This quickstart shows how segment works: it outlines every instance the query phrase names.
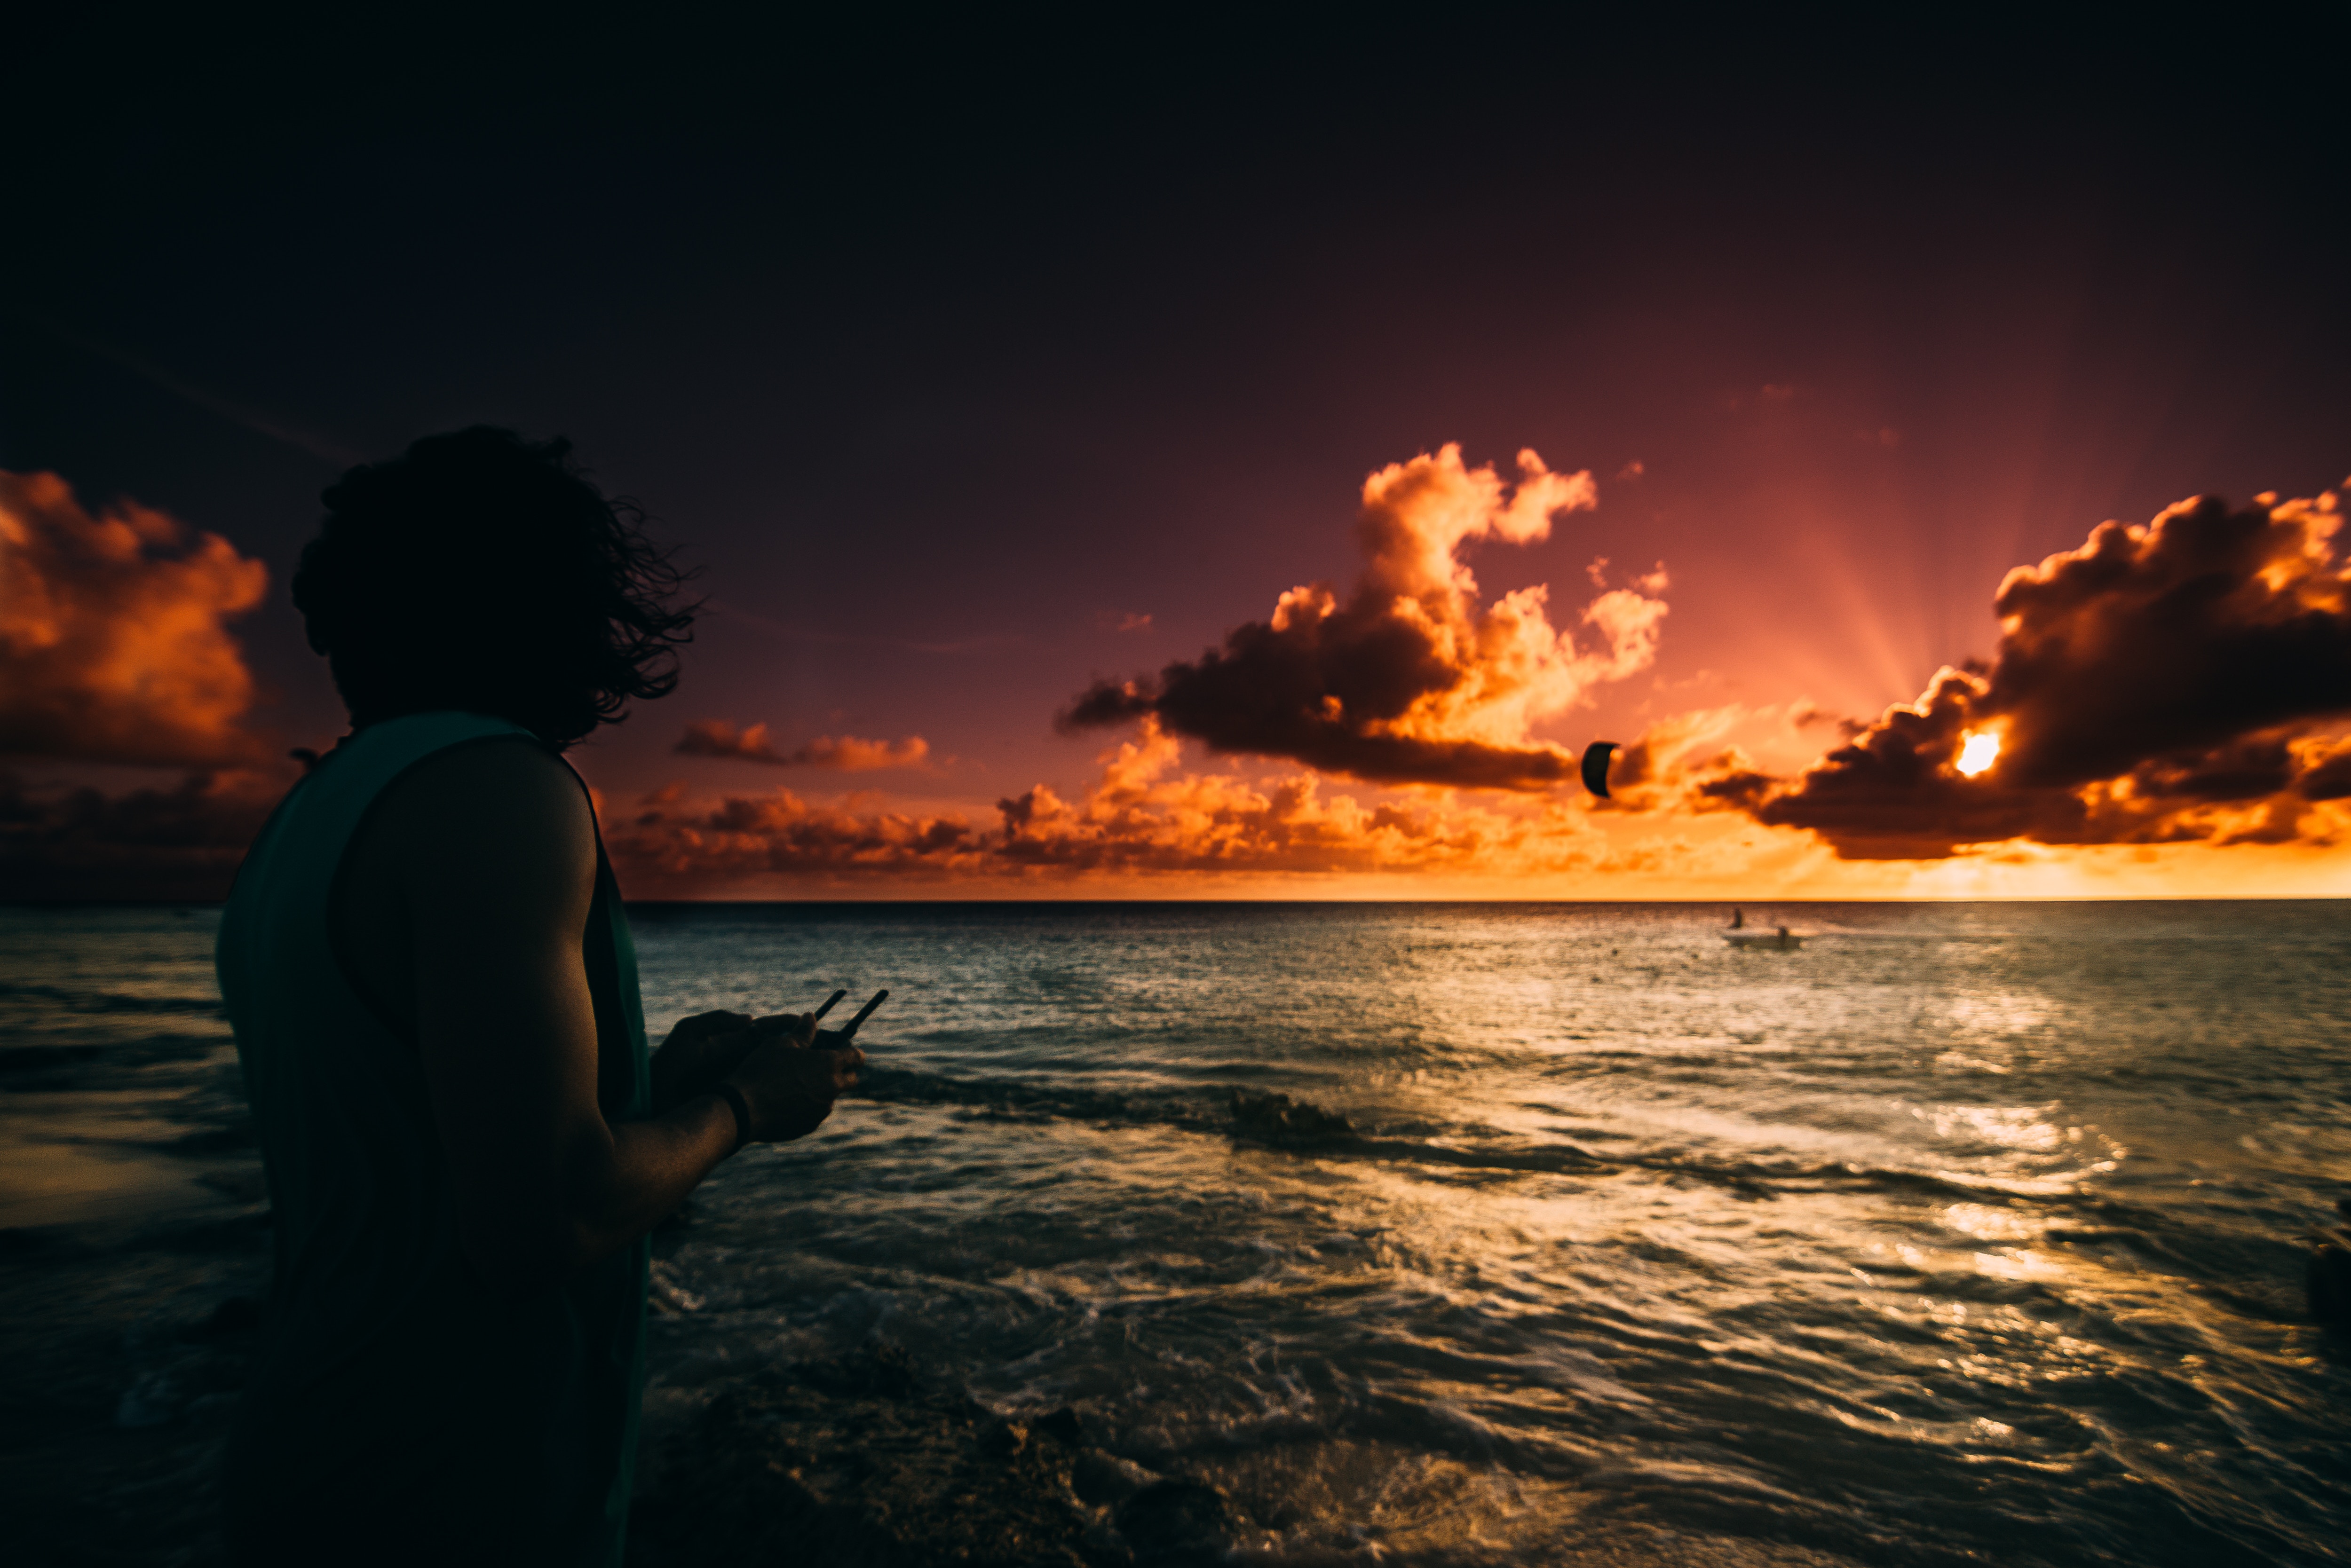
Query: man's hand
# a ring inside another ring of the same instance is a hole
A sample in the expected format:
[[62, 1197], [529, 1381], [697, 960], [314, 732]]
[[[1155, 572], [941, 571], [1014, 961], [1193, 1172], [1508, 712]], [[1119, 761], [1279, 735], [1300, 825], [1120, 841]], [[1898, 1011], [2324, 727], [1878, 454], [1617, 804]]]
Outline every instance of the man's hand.
[[807, 1014], [788, 1014], [755, 1019], [748, 1015], [722, 1010], [682, 1019], [653, 1056], [651, 1066], [653, 1114], [659, 1116], [699, 1095], [710, 1092], [756, 1048], [768, 1040], [784, 1039], [805, 1045], [814, 1034], [814, 1020]]
[[754, 1020], [748, 1015], [726, 1011], [715, 1011], [680, 1020], [653, 1055], [650, 1065], [653, 1115], [661, 1115], [706, 1089], [731, 1070], [757, 1043], [748, 1031]]
[[854, 1084], [865, 1058], [856, 1048], [818, 1049], [808, 1044], [815, 1030], [812, 1018], [799, 1016], [806, 1031], [758, 1043], [726, 1077], [742, 1092], [753, 1117], [751, 1137], [756, 1141], [788, 1141], [808, 1135], [827, 1118], [839, 1094]]

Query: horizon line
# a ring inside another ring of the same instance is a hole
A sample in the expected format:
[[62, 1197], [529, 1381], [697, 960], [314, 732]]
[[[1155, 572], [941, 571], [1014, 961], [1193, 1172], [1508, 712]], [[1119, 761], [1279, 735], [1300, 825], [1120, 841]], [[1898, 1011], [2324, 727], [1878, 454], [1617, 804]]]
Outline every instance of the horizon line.
[[[924, 897], [622, 898], [623, 907], [768, 907], [792, 905], [850, 907], [872, 905], [999, 906], [1311, 905], [1321, 907], [1472, 905], [1543, 907], [1659, 907], [1692, 908], [1854, 905], [2284, 903], [2351, 902], [2351, 894], [2148, 894], [2089, 897], [2059, 895], [1647, 898], [1427, 897], [1409, 898], [1028, 896], [1024, 897]], [[45, 909], [93, 908], [224, 909], [226, 898], [0, 898], [0, 909]]]

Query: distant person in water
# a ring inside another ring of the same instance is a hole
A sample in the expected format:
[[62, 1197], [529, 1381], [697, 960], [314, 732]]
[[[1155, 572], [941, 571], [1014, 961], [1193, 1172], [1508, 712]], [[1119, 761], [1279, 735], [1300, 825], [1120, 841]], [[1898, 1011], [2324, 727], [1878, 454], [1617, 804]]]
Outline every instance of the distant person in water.
[[244, 1563], [610, 1564], [622, 1555], [642, 1380], [648, 1231], [746, 1141], [792, 1139], [816, 1129], [862, 1062], [856, 1049], [816, 1049], [813, 1019], [710, 1012], [683, 1021], [648, 1060], [629, 930], [585, 787], [561, 753], [627, 706], [670, 691], [691, 613], [672, 604], [679, 578], [626, 504], [611, 503], [555, 442], [479, 428], [417, 441], [403, 457], [352, 470], [324, 494], [328, 516], [294, 575], [293, 596], [350, 711], [351, 732], [279, 805], [242, 867], [223, 923], [217, 961], [269, 1180], [277, 1260], [266, 1355], [235, 1422], [224, 1469], [228, 1542]]

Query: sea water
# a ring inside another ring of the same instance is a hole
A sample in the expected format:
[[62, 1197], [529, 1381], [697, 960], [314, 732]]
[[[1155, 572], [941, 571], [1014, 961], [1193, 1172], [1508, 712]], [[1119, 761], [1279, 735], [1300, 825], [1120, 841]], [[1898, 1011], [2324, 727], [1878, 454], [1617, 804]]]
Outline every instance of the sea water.
[[[1183, 1477], [1228, 1498], [1223, 1549], [1259, 1562], [2249, 1563], [2341, 1561], [2351, 1535], [2351, 1345], [2305, 1318], [2303, 1241], [2351, 1182], [2351, 904], [1805, 905], [1750, 911], [1813, 933], [1799, 951], [1732, 950], [1719, 909], [1672, 906], [1131, 904], [641, 906], [632, 909], [649, 1017], [805, 1009], [836, 988], [893, 992], [862, 1034], [867, 1078], [814, 1137], [747, 1151], [716, 1174], [663, 1243], [647, 1439], [757, 1368], [880, 1340], [1007, 1416], [1068, 1408], [1136, 1475]], [[212, 910], [0, 911], [0, 1225], [19, 1238], [210, 1225], [259, 1194], [209, 967]], [[1346, 1117], [1345, 1134], [1296, 1138], [1232, 1110], [1237, 1088]], [[126, 1363], [115, 1417], [185, 1420]], [[21, 1294], [51, 1252], [21, 1245], [9, 1267]]]

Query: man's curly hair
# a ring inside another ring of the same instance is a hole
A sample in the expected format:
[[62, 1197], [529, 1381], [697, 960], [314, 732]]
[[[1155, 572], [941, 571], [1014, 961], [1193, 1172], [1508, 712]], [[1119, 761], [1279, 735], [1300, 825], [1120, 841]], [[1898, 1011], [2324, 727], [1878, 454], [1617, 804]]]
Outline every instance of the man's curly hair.
[[689, 640], [694, 606], [672, 606], [683, 576], [644, 535], [643, 512], [627, 500], [609, 499], [570, 458], [568, 441], [528, 441], [511, 431], [482, 426], [417, 441], [398, 459], [353, 468], [321, 494], [327, 512], [319, 535], [304, 549], [291, 585], [312, 649], [325, 655], [356, 727], [413, 712], [452, 708], [508, 719], [562, 748], [623, 717], [629, 701], [665, 696], [677, 684], [675, 646]]

